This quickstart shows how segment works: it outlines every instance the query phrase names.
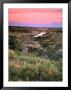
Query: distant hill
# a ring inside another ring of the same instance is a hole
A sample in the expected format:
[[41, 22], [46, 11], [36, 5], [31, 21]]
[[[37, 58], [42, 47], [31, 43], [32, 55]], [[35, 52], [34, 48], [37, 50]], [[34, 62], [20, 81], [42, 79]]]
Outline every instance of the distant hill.
[[17, 29], [20, 30], [18, 29], [22, 30], [26, 29], [27, 30], [31, 30], [29, 29], [36, 30], [43, 30], [41, 31], [45, 30], [43, 31], [50, 30], [54, 30], [52, 29], [57, 30], [62, 30], [62, 27], [50, 27], [52, 28], [48, 27], [35, 27], [23, 26], [9, 26], [10, 31], [11, 30], [13, 29]]

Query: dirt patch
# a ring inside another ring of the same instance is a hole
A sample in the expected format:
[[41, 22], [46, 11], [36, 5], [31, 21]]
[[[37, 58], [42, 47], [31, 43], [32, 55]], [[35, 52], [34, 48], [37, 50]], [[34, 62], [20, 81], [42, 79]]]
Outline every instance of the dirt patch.
[[17, 69], [21, 69], [23, 65], [23, 62], [21, 61], [9, 61], [9, 65], [13, 66]]

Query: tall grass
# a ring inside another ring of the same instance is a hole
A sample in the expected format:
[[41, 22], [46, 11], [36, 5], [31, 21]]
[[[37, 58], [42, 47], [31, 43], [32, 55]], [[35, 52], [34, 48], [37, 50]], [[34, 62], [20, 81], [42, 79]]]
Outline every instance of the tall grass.
[[21, 63], [20, 64], [20, 68], [16, 68], [16, 63], [17, 65], [16, 61], [12, 66], [9, 62], [9, 80], [12, 81], [21, 81], [19, 80], [24, 81], [61, 81], [62, 79], [62, 63], [60, 61], [56, 60], [50, 60], [43, 58], [40, 57], [35, 55], [36, 54], [31, 53], [23, 54], [19, 52], [16, 52], [16, 60], [17, 58], [19, 62], [17, 63], [19, 64], [20, 61]]

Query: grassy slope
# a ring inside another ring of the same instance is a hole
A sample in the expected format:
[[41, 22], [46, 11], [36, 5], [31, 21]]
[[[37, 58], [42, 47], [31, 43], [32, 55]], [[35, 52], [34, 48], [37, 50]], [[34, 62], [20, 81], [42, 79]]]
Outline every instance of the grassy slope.
[[60, 61], [56, 60], [47, 60], [43, 58], [39, 57], [38, 58], [35, 54], [31, 53], [23, 54], [18, 52], [12, 51], [10, 49], [9, 54], [9, 59], [12, 58], [14, 59], [15, 57], [15, 61], [9, 61], [9, 80], [12, 81], [61, 81], [62, 79], [62, 63]]

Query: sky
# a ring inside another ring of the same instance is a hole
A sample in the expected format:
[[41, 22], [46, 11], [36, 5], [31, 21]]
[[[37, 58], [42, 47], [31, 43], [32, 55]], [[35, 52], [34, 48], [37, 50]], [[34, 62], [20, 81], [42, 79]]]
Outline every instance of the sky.
[[21, 8], [23, 9], [17, 8], [9, 8], [8, 13], [8, 22], [10, 26], [23, 26], [38, 27], [62, 27], [62, 9], [60, 8]]

